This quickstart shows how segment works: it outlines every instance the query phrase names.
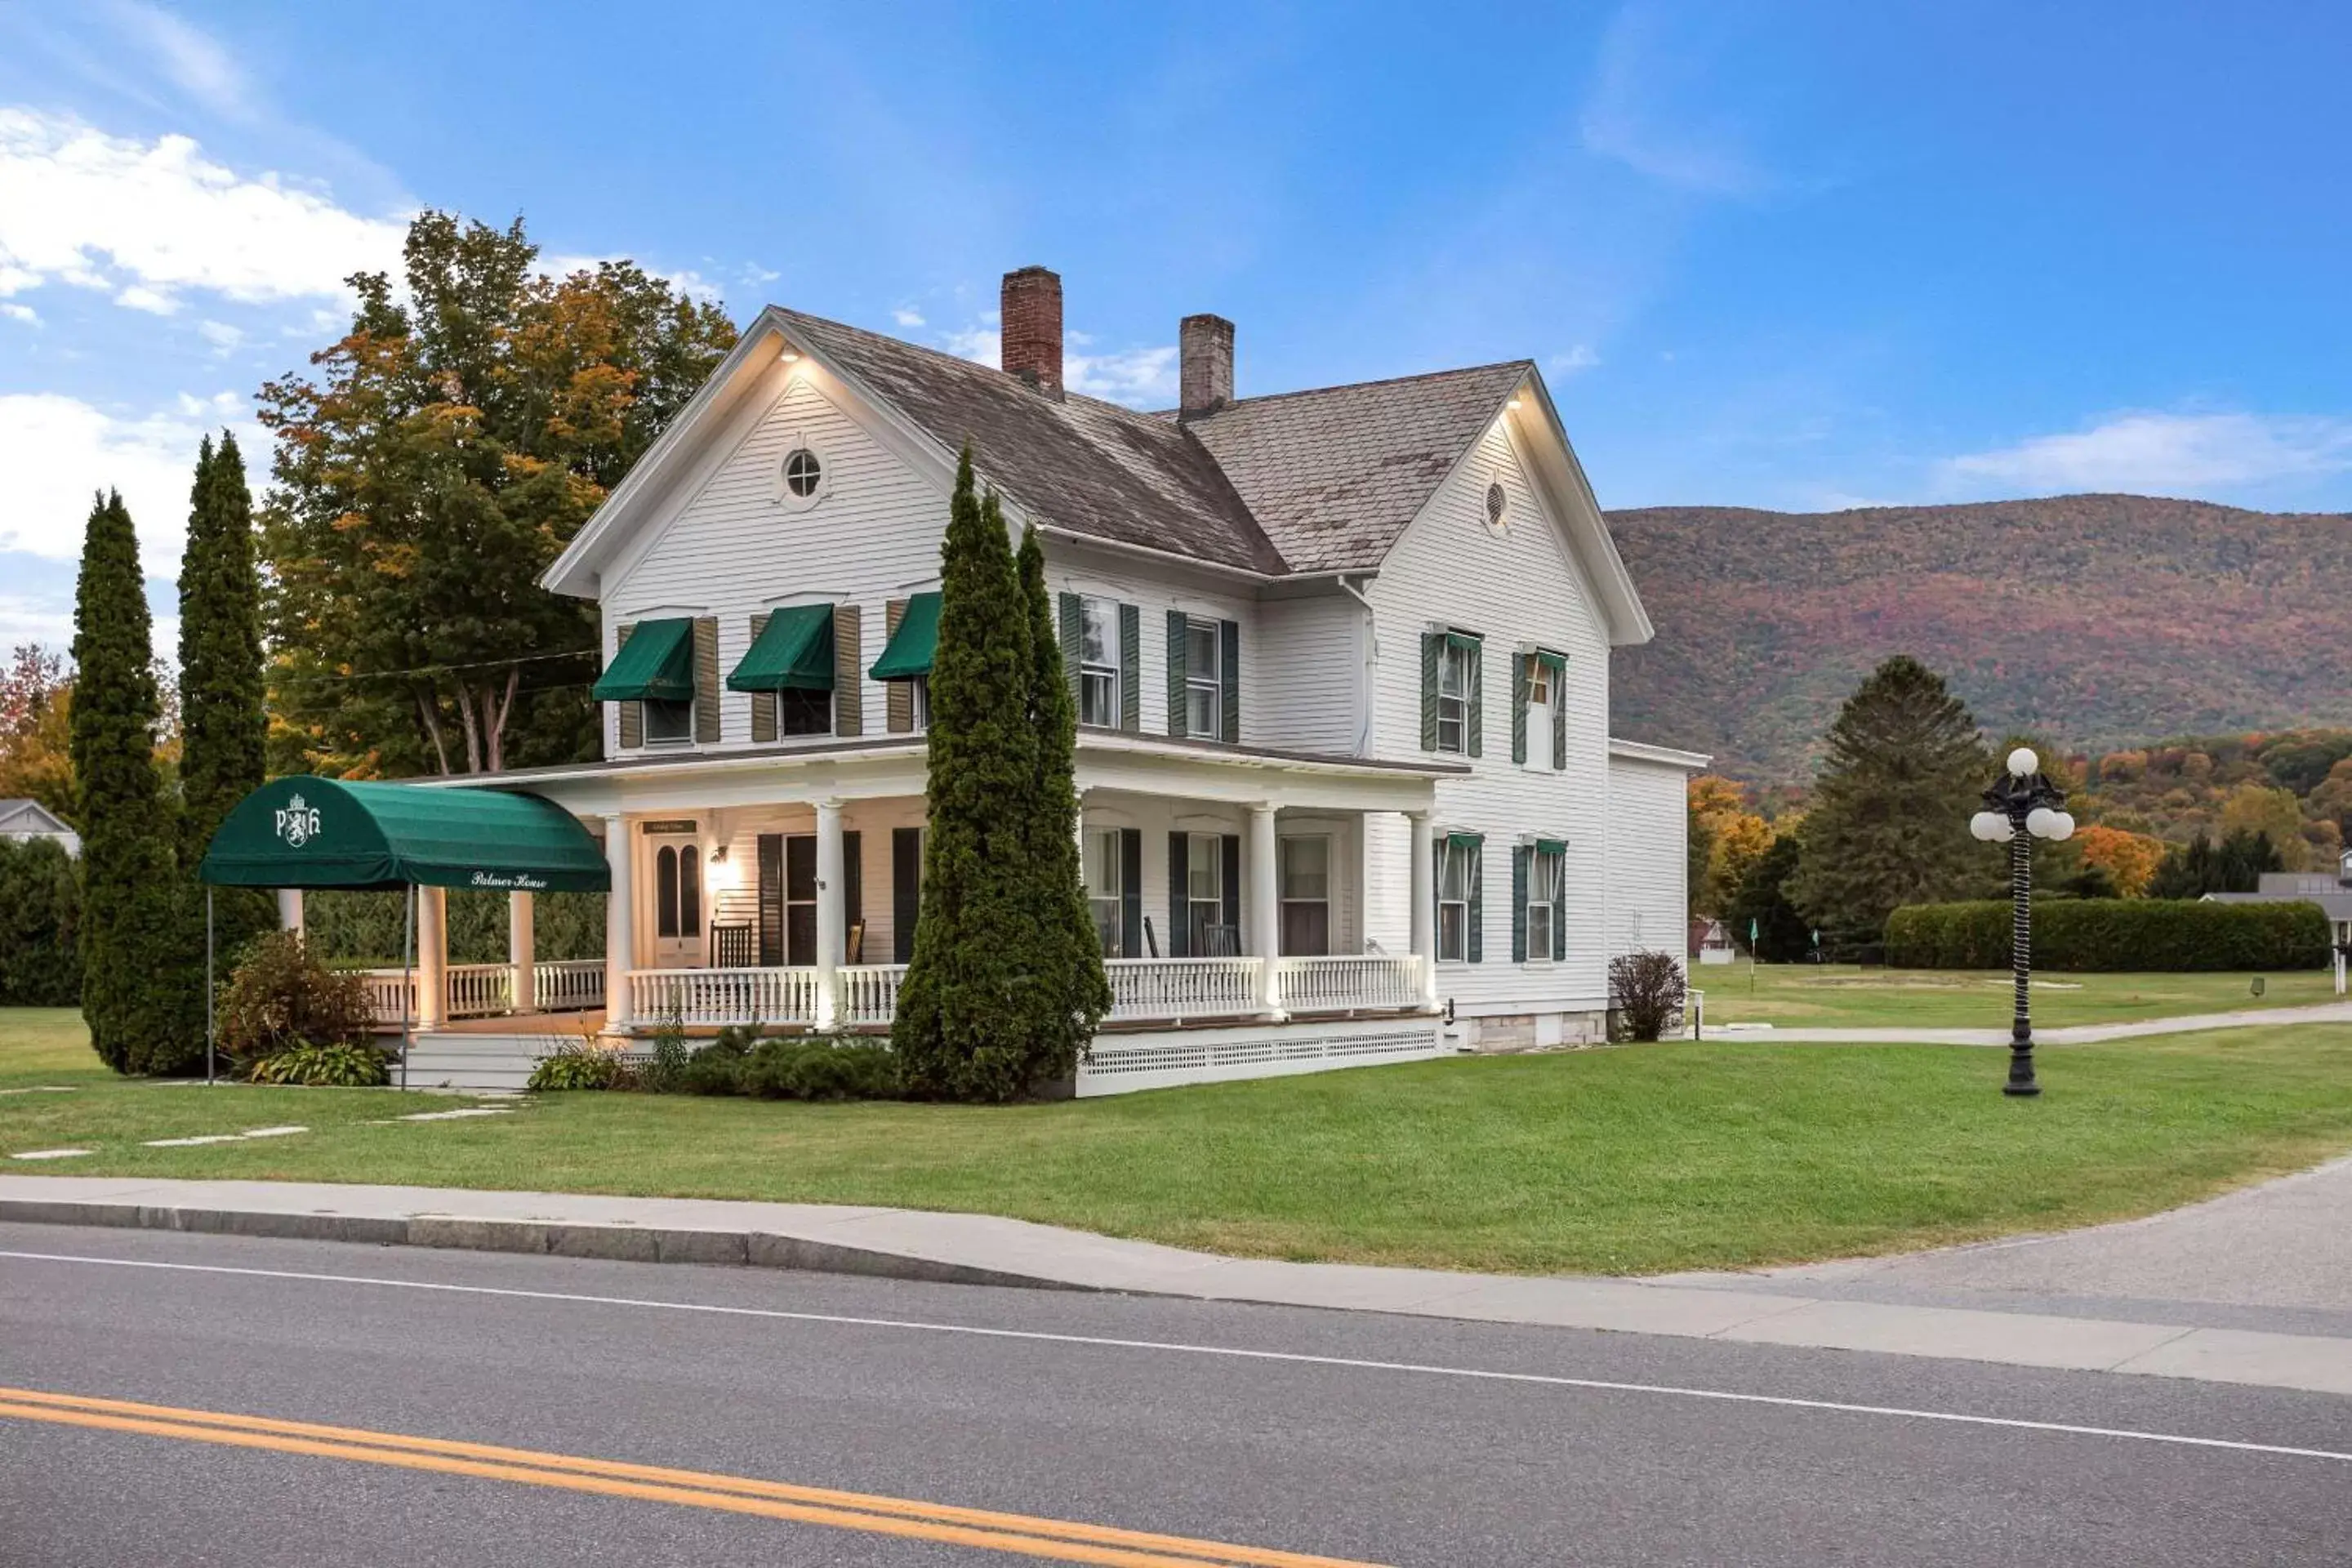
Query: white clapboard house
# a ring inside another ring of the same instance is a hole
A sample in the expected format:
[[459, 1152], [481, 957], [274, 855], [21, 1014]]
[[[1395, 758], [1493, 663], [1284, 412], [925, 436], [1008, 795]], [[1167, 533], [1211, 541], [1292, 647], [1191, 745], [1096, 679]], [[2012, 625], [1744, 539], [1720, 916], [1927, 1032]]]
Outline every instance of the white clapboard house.
[[[1234, 396], [1234, 324], [1211, 315], [1181, 321], [1180, 408], [1143, 414], [1066, 389], [1060, 279], [1035, 267], [1003, 279], [1002, 370], [779, 307], [763, 310], [706, 385], [545, 574], [547, 586], [601, 605], [604, 761], [466, 780], [528, 789], [564, 805], [604, 838], [613, 885], [603, 1000], [608, 1032], [644, 1035], [661, 1018], [857, 1028], [887, 1026], [920, 900], [928, 693], [942, 539], [958, 451], [968, 440], [1012, 522], [1041, 531], [1081, 725], [1076, 749], [1086, 878], [1117, 1002], [1077, 1084], [1080, 1093], [1598, 1037], [1611, 955], [1641, 947], [1681, 952], [1686, 921], [1685, 775], [1705, 759], [1608, 735], [1610, 653], [1653, 632], [1536, 366], [1524, 361], [1266, 396]], [[458, 993], [445, 966], [425, 980], [428, 1008]]]

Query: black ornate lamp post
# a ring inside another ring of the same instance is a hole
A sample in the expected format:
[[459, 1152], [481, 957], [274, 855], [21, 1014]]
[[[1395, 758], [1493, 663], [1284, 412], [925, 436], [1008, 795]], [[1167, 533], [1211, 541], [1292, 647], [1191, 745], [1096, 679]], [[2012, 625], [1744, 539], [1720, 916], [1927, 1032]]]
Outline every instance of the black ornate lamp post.
[[2070, 837], [2075, 826], [2072, 816], [2063, 809], [2066, 796], [2039, 771], [2039, 759], [2030, 748], [2020, 747], [2009, 753], [2006, 774], [1982, 793], [1986, 809], [1974, 815], [1970, 824], [1973, 836], [1987, 842], [2009, 841], [2012, 902], [2012, 965], [2014, 997], [2011, 1061], [2003, 1093], [2014, 1096], [2037, 1096], [2030, 1010], [2031, 931], [2031, 837], [2039, 837], [2056, 841]]

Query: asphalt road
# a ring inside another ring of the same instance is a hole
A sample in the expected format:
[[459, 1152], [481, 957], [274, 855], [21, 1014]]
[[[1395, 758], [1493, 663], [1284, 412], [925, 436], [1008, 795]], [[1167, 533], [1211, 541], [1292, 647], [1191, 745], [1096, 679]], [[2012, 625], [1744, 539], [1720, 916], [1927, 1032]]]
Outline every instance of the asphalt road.
[[[1667, 1563], [2124, 1564], [2352, 1563], [2352, 1400], [2240, 1387], [1621, 1334], [797, 1274], [0, 1225], [0, 1564], [980, 1564], [1045, 1560], [1165, 1565], [1324, 1559], [1402, 1565]], [[195, 1418], [194, 1411], [352, 1429], [336, 1435]], [[571, 1461], [619, 1461], [694, 1474], [656, 1477]], [[754, 1493], [718, 1477], [783, 1483]], [[58, 1400], [134, 1401], [157, 1412]], [[1196, 1544], [1242, 1542], [1255, 1558]]]

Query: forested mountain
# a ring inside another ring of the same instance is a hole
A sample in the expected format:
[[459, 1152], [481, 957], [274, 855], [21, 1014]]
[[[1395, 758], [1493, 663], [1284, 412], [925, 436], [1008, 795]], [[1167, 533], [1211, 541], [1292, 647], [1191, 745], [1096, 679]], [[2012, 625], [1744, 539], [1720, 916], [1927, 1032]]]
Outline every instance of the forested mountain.
[[1612, 662], [1612, 733], [1713, 752], [1717, 772], [1766, 784], [1802, 780], [1838, 704], [1885, 656], [1910, 652], [1947, 677], [1986, 730], [2052, 735], [2071, 750], [2095, 753], [2139, 745], [2157, 736], [2352, 725], [2352, 515], [2257, 513], [2208, 503], [2120, 495], [2086, 495], [2032, 500], [1798, 514], [1725, 508], [1657, 508], [1612, 512], [1609, 521], [1659, 633], [1651, 646], [1622, 650]]

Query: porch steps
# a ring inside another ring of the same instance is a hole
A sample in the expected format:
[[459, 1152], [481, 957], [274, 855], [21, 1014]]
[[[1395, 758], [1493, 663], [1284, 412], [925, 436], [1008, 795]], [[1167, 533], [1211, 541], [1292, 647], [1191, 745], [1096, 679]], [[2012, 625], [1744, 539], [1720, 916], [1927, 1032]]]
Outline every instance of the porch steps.
[[[525, 1089], [536, 1061], [577, 1037], [548, 1032], [495, 1034], [470, 1030], [418, 1034], [411, 1044], [405, 1079], [406, 1088], [519, 1090]], [[394, 1082], [403, 1081], [395, 1066]]]

